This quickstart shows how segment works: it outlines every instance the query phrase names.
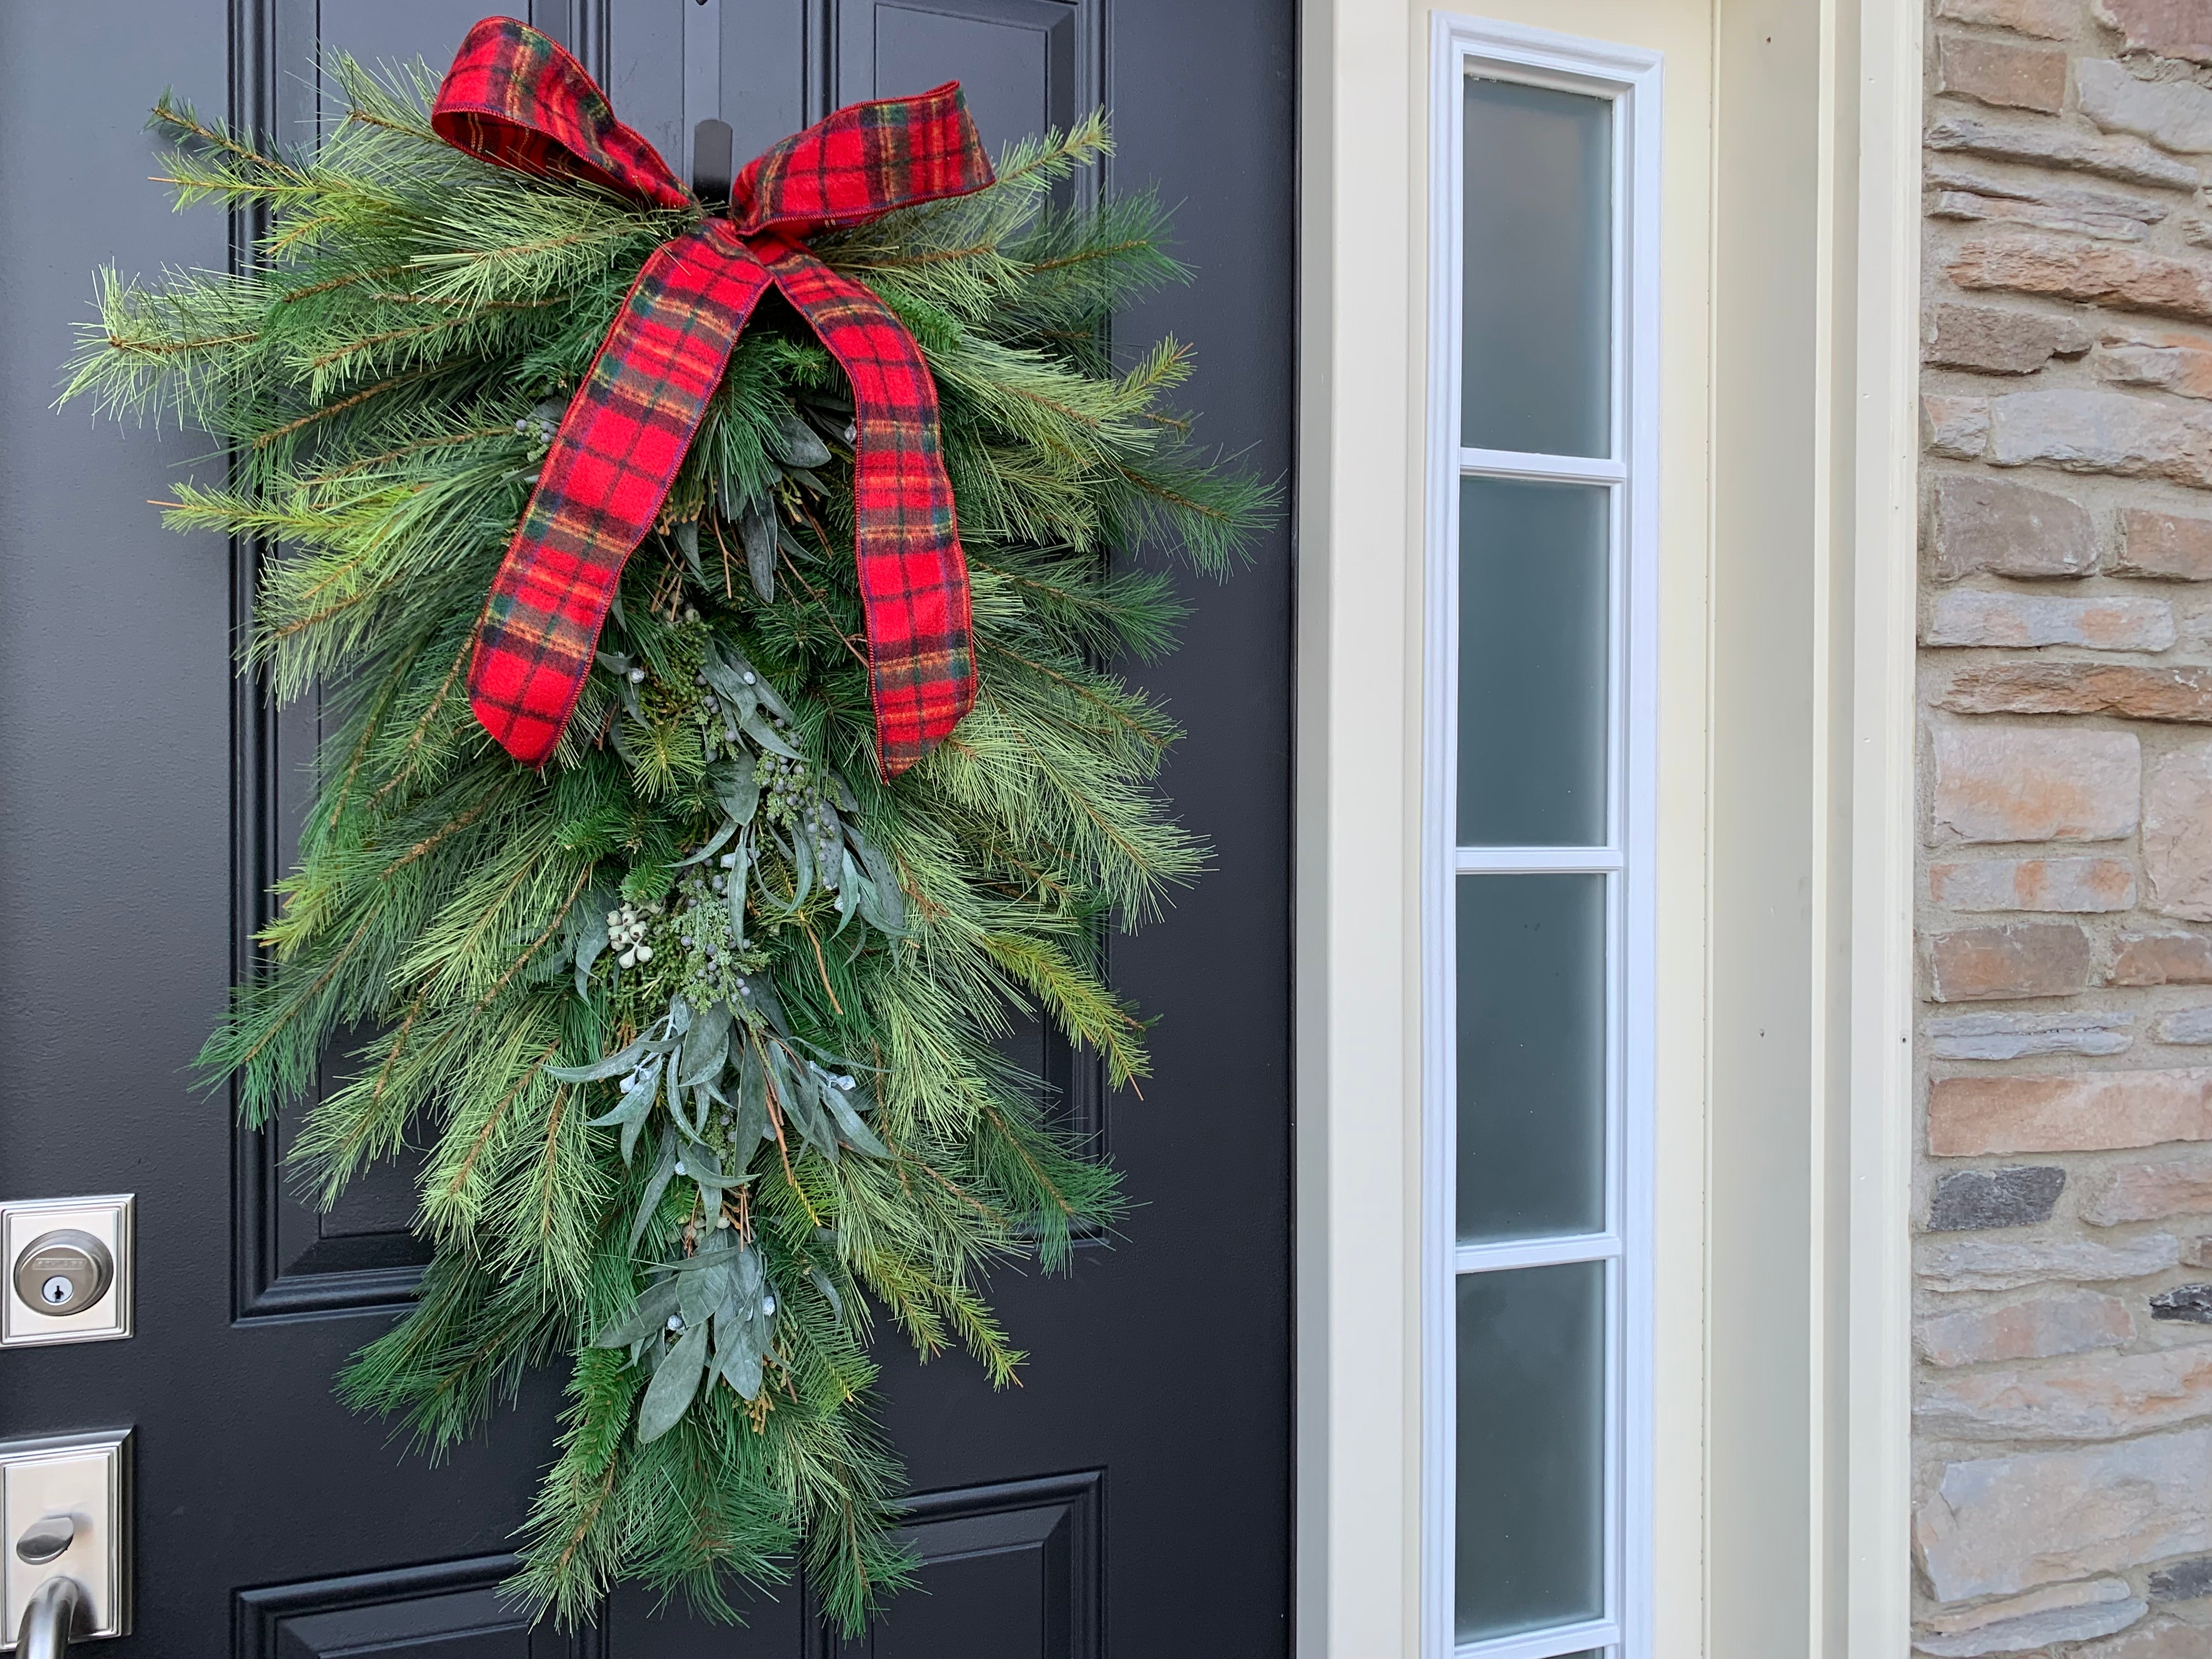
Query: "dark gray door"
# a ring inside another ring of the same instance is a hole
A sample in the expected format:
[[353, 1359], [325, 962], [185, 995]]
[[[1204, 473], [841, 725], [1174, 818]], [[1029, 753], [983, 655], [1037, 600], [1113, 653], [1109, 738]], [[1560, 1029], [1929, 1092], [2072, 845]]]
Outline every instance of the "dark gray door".
[[[137, 1632], [107, 1650], [167, 1659], [407, 1652], [414, 1659], [874, 1655], [875, 1659], [1170, 1659], [1285, 1652], [1289, 1590], [1288, 536], [1226, 588], [1201, 584], [1182, 653], [1145, 674], [1190, 730], [1167, 780], [1183, 817], [1213, 840], [1216, 867], [1165, 924], [1115, 948], [1115, 979], [1162, 1023], [1146, 1099], [1109, 1097], [1064, 1053], [1035, 1052], [1122, 1166], [1139, 1206], [1114, 1243], [1087, 1245], [1069, 1279], [1001, 1275], [995, 1297], [1030, 1361], [1022, 1389], [997, 1395], [959, 1358], [919, 1368], [888, 1342], [884, 1411], [916, 1490], [910, 1519], [927, 1593], [904, 1597], [859, 1650], [829, 1643], [797, 1584], [737, 1632], [697, 1626], [624, 1592], [583, 1638], [526, 1632], [495, 1594], [551, 1433], [556, 1381], [540, 1376], [483, 1440], [434, 1469], [331, 1398], [331, 1376], [404, 1304], [420, 1262], [404, 1169], [363, 1182], [329, 1215], [298, 1205], [278, 1175], [282, 1138], [239, 1133], [182, 1070], [222, 1007], [288, 842], [315, 733], [312, 709], [275, 717], [228, 666], [250, 589], [252, 550], [167, 535], [147, 503], [206, 447], [195, 435], [122, 430], [47, 407], [99, 263], [142, 273], [235, 260], [238, 229], [209, 210], [176, 217], [155, 185], [143, 111], [163, 87], [283, 135], [313, 131], [317, 46], [441, 63], [489, 0], [11, 0], [0, 28], [0, 1199], [134, 1191], [139, 1202], [137, 1334], [127, 1341], [0, 1353], [0, 1437], [136, 1425]], [[531, 20], [578, 50], [626, 118], [678, 163], [696, 120], [726, 119], [743, 158], [837, 104], [962, 79], [989, 144], [1106, 101], [1117, 118], [1116, 179], [1160, 185], [1200, 281], [1127, 319], [1133, 339], [1171, 331], [1198, 345], [1206, 432], [1270, 474], [1290, 465], [1293, 147], [1291, 0], [532, 0]]]

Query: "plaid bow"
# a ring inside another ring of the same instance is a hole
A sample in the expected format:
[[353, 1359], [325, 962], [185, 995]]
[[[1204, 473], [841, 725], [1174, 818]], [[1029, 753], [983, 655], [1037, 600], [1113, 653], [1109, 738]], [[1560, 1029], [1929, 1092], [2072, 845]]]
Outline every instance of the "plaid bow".
[[[750, 161], [734, 182], [729, 217], [706, 217], [653, 252], [640, 272], [554, 437], [532, 500], [501, 564], [476, 639], [470, 679], [471, 701], [480, 722], [518, 760], [538, 765], [551, 755], [589, 674], [597, 639], [628, 556], [651, 528], [754, 304], [772, 283], [805, 318], [848, 375], [854, 404], [855, 553], [867, 630], [880, 767], [888, 777], [916, 762], [966, 714], [975, 696], [968, 580], [940, 450], [935, 387], [916, 343], [880, 298], [817, 260], [802, 244], [816, 232], [863, 222], [901, 206], [972, 192], [994, 179], [957, 82], [915, 97], [848, 106]], [[527, 173], [579, 177], [659, 208], [691, 208], [695, 200], [646, 139], [616, 119], [602, 91], [564, 48], [519, 21], [493, 16], [472, 27], [440, 88], [432, 123], [446, 141], [486, 161]]]

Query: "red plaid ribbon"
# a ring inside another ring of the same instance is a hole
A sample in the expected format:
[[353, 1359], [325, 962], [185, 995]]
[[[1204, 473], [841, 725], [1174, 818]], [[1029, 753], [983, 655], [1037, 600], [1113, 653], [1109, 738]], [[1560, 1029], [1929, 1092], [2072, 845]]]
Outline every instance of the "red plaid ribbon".
[[[957, 82], [916, 97], [848, 106], [749, 162], [734, 183], [729, 218], [707, 217], [655, 251], [642, 268], [555, 435], [532, 498], [500, 568], [476, 641], [469, 684], [473, 708], [487, 730], [520, 761], [540, 764], [551, 755], [589, 674], [597, 640], [628, 556], [652, 527], [753, 305], [772, 283], [804, 317], [849, 378], [854, 404], [855, 552], [868, 635], [880, 765], [888, 777], [916, 762], [966, 714], [975, 695], [968, 580], [941, 452], [935, 388], [918, 346], [880, 298], [817, 261], [802, 244], [820, 230], [863, 222], [901, 206], [972, 192], [994, 179]], [[601, 89], [561, 46], [518, 21], [494, 16], [472, 27], [439, 91], [432, 123], [451, 144], [518, 172], [579, 177], [661, 208], [688, 208], [694, 199], [647, 140], [616, 119]]]

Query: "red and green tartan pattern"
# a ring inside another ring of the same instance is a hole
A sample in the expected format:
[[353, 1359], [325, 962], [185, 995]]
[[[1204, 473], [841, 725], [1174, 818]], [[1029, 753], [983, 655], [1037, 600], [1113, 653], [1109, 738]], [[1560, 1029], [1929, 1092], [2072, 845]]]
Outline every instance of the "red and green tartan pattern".
[[441, 86], [432, 118], [433, 127], [451, 144], [481, 158], [527, 174], [582, 177], [618, 193], [643, 197], [654, 205], [678, 210], [690, 205], [693, 198], [647, 139], [616, 118], [604, 93], [575, 58], [556, 41], [515, 19], [489, 16], [472, 26]]
[[802, 240], [829, 227], [854, 224], [878, 216], [893, 205], [966, 194], [992, 181], [993, 171], [956, 81], [912, 97], [853, 104], [834, 112], [817, 124], [776, 144], [744, 166], [732, 184], [731, 213], [743, 235], [774, 229]]
[[[654, 252], [641, 271], [560, 426], [480, 622], [469, 681], [472, 707], [487, 730], [520, 761], [539, 765], [551, 756], [589, 674], [597, 640], [628, 556], [652, 527], [753, 305], [772, 283], [805, 319], [848, 376], [855, 406], [855, 556], [867, 632], [880, 765], [890, 777], [924, 756], [973, 705], [975, 684], [967, 574], [941, 452], [935, 388], [920, 349], [896, 316], [867, 288], [831, 271], [799, 244], [808, 234], [988, 185], [993, 174], [956, 82], [921, 96], [847, 106], [748, 163], [733, 187], [732, 221], [707, 219]], [[560, 46], [513, 19], [490, 18], [472, 27], [441, 89], [433, 122], [455, 146], [517, 171], [583, 176], [661, 206], [691, 201], [647, 141], [617, 120], [596, 84]]]

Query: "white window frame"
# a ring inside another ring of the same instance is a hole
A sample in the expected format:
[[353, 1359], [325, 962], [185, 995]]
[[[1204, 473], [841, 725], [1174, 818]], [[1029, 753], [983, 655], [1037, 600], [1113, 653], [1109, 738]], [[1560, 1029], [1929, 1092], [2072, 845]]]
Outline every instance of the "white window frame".
[[[1656, 776], [1659, 436], [1658, 368], [1661, 55], [1655, 52], [1472, 17], [1437, 15], [1431, 22], [1429, 219], [1430, 277], [1422, 892], [1423, 1036], [1422, 1308], [1422, 1638], [1423, 1659], [1544, 1659], [1597, 1648], [1611, 1659], [1647, 1659], [1651, 1649]], [[1607, 842], [1603, 849], [1457, 848], [1457, 646], [1460, 481], [1469, 475], [1607, 484], [1611, 489], [1612, 595]], [[1613, 100], [1613, 459], [1517, 454], [1462, 447], [1462, 79], [1471, 70]], [[1456, 1238], [1455, 883], [1461, 874], [1586, 871], [1608, 876], [1607, 1140], [1607, 1227], [1601, 1235], [1462, 1247]], [[1575, 1626], [1455, 1645], [1455, 1283], [1464, 1272], [1594, 1260], [1607, 1261], [1606, 1617]]]

